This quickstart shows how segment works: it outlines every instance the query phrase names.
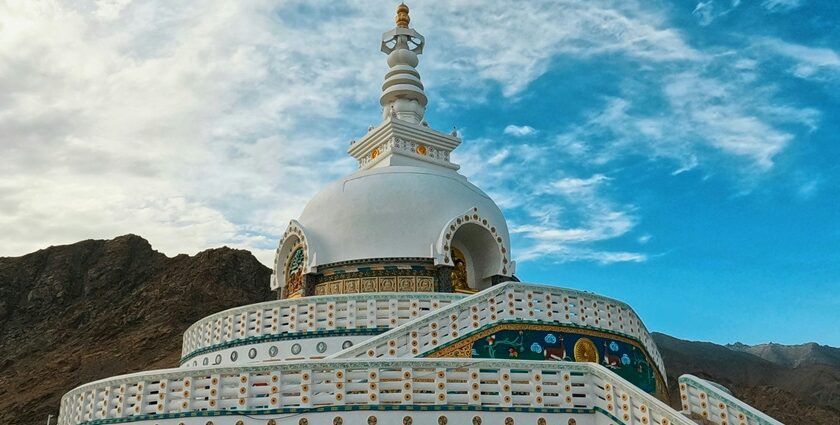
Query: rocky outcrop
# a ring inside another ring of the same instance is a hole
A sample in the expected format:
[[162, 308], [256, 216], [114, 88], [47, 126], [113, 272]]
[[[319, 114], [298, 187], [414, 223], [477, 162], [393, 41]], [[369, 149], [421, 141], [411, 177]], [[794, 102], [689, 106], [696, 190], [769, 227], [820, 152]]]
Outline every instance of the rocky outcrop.
[[246, 251], [223, 248], [207, 250], [194, 256], [180, 255], [171, 259], [154, 250], [146, 240], [133, 234], [109, 240], [89, 240], [70, 245], [51, 247], [22, 257], [0, 258], [0, 424], [44, 424], [48, 414], [57, 414], [60, 396], [77, 385], [114, 375], [155, 368], [176, 367], [179, 359], [182, 332], [195, 321], [207, 315], [227, 308], [272, 299], [268, 287], [270, 271]]

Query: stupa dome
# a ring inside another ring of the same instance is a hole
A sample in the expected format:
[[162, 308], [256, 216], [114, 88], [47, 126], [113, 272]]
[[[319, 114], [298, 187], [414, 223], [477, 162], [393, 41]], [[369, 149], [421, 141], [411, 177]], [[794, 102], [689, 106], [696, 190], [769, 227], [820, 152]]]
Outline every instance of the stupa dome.
[[[491, 248], [509, 247], [509, 235], [502, 212], [491, 198], [461, 175], [453, 171], [413, 166], [389, 166], [360, 171], [336, 181], [317, 194], [306, 206], [298, 221], [308, 237], [310, 249], [315, 253], [314, 266], [362, 259], [403, 258], [434, 258], [442, 264], [446, 259], [446, 250], [438, 243], [446, 239], [446, 231], [451, 221], [474, 222], [482, 227], [492, 229], [485, 235]], [[491, 243], [496, 237], [502, 240]]]

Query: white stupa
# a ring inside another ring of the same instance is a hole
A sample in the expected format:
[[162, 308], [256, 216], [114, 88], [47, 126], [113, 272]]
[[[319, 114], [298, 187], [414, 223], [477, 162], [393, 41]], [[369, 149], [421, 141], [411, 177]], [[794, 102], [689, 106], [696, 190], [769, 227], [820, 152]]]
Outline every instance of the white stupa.
[[[381, 95], [382, 123], [350, 146], [348, 153], [358, 160], [360, 170], [326, 187], [309, 202], [298, 220], [291, 221], [278, 246], [271, 284], [279, 299], [216, 313], [195, 323], [184, 333], [181, 367], [119, 376], [79, 386], [62, 397], [59, 425], [140, 423], [162, 425], [340, 425], [344, 424], [601, 425], [693, 425], [700, 422], [721, 425], [775, 425], [779, 423], [733, 397], [719, 385], [688, 375], [679, 378], [679, 389], [668, 387], [663, 363], [651, 336], [634, 311], [622, 302], [578, 290], [518, 282], [505, 218], [493, 200], [459, 173], [449, 154], [461, 144], [458, 136], [433, 130], [423, 119], [428, 102], [417, 66], [425, 41], [410, 25], [407, 5], [398, 6], [395, 28], [383, 34], [381, 49], [389, 58]], [[668, 392], [680, 391], [683, 410], [677, 411], [666, 404]]]

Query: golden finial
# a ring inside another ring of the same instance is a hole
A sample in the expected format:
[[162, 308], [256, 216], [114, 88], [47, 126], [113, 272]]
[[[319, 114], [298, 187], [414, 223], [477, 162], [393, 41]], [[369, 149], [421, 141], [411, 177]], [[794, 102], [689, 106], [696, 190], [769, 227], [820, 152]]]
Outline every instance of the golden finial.
[[398, 28], [408, 28], [410, 20], [409, 13], [409, 8], [405, 3], [401, 3], [397, 8], [397, 14], [395, 20]]

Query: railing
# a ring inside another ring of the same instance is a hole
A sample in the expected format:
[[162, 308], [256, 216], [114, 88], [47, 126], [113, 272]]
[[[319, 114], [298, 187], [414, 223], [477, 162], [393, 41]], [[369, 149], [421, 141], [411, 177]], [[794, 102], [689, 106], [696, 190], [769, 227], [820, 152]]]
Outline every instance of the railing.
[[183, 336], [182, 363], [199, 354], [221, 349], [232, 344], [265, 341], [284, 334], [302, 334], [340, 330], [378, 329], [387, 330], [463, 298], [465, 295], [442, 293], [365, 293], [360, 294], [333, 296], [316, 296], [265, 302], [231, 309], [206, 317], [189, 327]]
[[651, 336], [631, 307], [621, 302], [586, 292], [550, 286], [513, 282], [508, 282], [490, 288], [384, 333], [328, 357], [339, 358], [414, 357], [430, 351], [484, 326], [504, 320], [535, 321], [606, 331], [639, 341], [651, 357], [664, 381], [667, 377], [662, 359]]
[[688, 374], [678, 377], [682, 407], [684, 412], [719, 425], [783, 425], [780, 422], [738, 399], [731, 394], [714, 383]]
[[[273, 365], [210, 369], [171, 369], [120, 376], [84, 385], [69, 392], [62, 399], [58, 425], [69, 425], [215, 416], [276, 415], [269, 423], [304, 423], [298, 420], [309, 416], [312, 422], [319, 414], [333, 416], [338, 412], [357, 410], [406, 410], [497, 411], [515, 411], [606, 415], [610, 422], [649, 425], [695, 425], [691, 420], [599, 365], [591, 363], [540, 361], [501, 361], [489, 359], [447, 359], [355, 360], [319, 360], [303, 362], [283, 362]], [[283, 421], [281, 414], [297, 413], [296, 418]]]

